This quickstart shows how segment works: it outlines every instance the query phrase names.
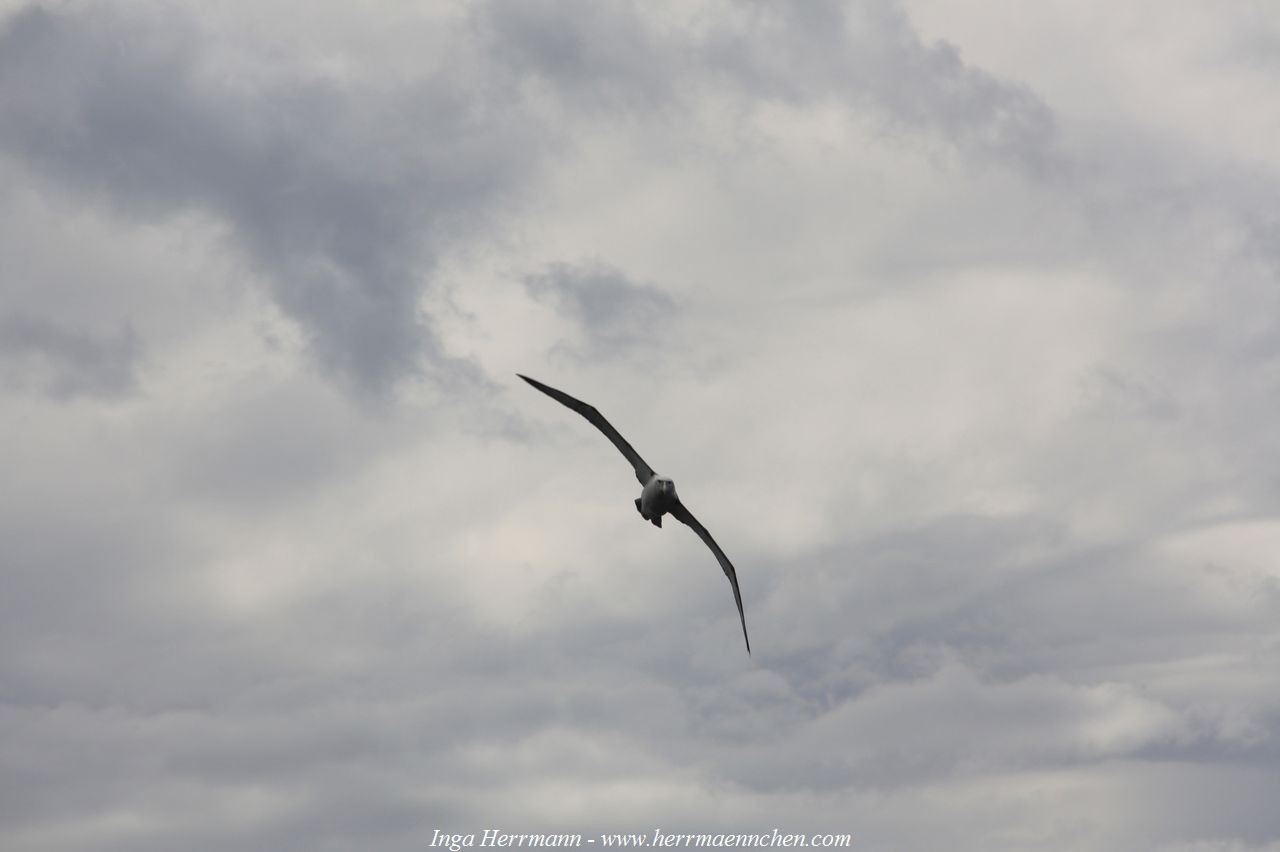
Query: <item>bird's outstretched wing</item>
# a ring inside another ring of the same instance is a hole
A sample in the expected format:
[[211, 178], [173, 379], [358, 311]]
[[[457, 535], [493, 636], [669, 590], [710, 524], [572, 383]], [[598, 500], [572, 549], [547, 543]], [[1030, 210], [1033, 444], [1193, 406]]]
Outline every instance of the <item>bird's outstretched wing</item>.
[[674, 508], [668, 511], [678, 520], [691, 528], [713, 552], [731, 584], [741, 623], [748, 653], [750, 654], [750, 646], [746, 628], [742, 602], [736, 572], [732, 564], [707, 530], [682, 503], [677, 502]]
[[535, 388], [546, 394], [581, 415], [594, 425], [616, 446], [632, 465], [637, 479], [643, 486], [654, 475], [654, 471], [639, 455], [634, 449], [600, 413], [597, 409], [563, 392], [521, 374], [516, 374], [521, 378]]

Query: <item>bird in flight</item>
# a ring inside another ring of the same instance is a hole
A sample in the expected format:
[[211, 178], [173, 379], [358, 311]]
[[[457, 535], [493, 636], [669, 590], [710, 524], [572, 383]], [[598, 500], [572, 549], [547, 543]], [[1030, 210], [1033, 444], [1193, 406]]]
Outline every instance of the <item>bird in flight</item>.
[[739, 586], [734, 567], [707, 530], [682, 503], [677, 495], [673, 481], [656, 473], [597, 409], [563, 392], [521, 374], [516, 374], [525, 382], [581, 415], [602, 432], [630, 462], [642, 487], [641, 496], [635, 500], [635, 505], [642, 517], [660, 528], [663, 514], [669, 514], [692, 529], [713, 552], [731, 585], [741, 622], [748, 653], [750, 649]]

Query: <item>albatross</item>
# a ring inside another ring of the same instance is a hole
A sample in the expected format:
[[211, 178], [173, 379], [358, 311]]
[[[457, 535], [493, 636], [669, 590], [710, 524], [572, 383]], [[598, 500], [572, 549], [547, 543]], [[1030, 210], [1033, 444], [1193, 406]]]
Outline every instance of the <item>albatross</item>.
[[597, 409], [565, 393], [522, 374], [516, 374], [533, 387], [581, 415], [604, 434], [611, 441], [634, 468], [635, 475], [642, 487], [641, 496], [635, 500], [636, 509], [644, 519], [661, 528], [663, 514], [669, 514], [692, 529], [713, 552], [731, 585], [749, 655], [750, 650], [738, 581], [734, 567], [708, 531], [681, 502], [676, 492], [674, 482], [668, 477], [658, 475]]

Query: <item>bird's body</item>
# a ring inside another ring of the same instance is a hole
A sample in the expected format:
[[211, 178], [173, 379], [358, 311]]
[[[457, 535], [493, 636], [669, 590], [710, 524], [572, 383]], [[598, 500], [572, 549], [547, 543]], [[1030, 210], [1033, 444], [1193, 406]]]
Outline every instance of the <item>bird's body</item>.
[[740, 592], [735, 569], [710, 534], [681, 502], [671, 479], [657, 474], [595, 408], [560, 391], [523, 375], [516, 374], [530, 385], [580, 414], [599, 429], [613, 443], [632, 465], [642, 488], [640, 497], [635, 500], [636, 508], [644, 519], [661, 528], [663, 515], [669, 514], [692, 529], [713, 552], [731, 584], [749, 655], [750, 649]]
[[679, 499], [675, 491], [674, 483], [671, 479], [654, 474], [644, 485], [640, 496], [636, 501], [636, 505], [642, 517], [660, 528], [662, 515], [671, 511]]

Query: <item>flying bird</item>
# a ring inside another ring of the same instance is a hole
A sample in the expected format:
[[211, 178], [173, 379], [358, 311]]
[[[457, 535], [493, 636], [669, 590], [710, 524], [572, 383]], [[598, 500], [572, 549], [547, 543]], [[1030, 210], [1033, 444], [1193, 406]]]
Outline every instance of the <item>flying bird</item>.
[[521, 374], [516, 375], [535, 388], [578, 413], [600, 430], [629, 461], [642, 488], [641, 496], [635, 500], [635, 506], [643, 518], [661, 529], [663, 514], [669, 514], [692, 529], [713, 552], [731, 585], [741, 622], [748, 655], [750, 650], [738, 581], [734, 567], [708, 531], [681, 502], [671, 479], [657, 474], [597, 409], [563, 392]]

